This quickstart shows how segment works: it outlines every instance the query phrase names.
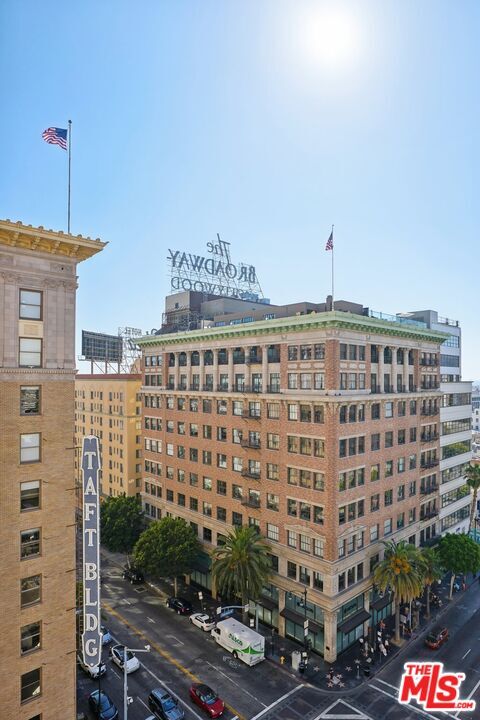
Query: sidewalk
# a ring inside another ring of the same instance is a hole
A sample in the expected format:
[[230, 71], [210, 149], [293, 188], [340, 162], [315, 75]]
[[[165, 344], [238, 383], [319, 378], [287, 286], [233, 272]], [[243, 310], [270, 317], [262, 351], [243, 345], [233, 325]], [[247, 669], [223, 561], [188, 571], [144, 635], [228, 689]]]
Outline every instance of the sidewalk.
[[[293, 651], [303, 651], [302, 645], [288, 638], [278, 636], [276, 632], [272, 635], [272, 628], [259, 623], [259, 632], [265, 636], [265, 652], [267, 660], [277, 665], [280, 670], [288, 673], [323, 690], [336, 693], [354, 689], [372, 677], [386, 664], [390, 662], [411, 640], [415, 640], [425, 629], [434, 626], [447, 609], [457, 602], [465, 590], [455, 591], [450, 602], [448, 598], [451, 574], [447, 574], [441, 581], [433, 586], [432, 591], [439, 599], [440, 603], [434, 606], [431, 602], [431, 617], [427, 620], [425, 616], [426, 608], [426, 592], [422, 599], [419, 611], [419, 623], [409, 638], [403, 637], [401, 646], [394, 645], [392, 641], [394, 634], [394, 617], [386, 618], [384, 628], [374, 628], [375, 635], [382, 632], [382, 642], [388, 651], [386, 657], [378, 650], [371, 649], [366, 657], [362, 644], [358, 641], [344, 651], [334, 663], [327, 663], [320, 655], [310, 652], [307, 666], [304, 673], [293, 671], [291, 660]], [[221, 603], [215, 600], [204, 589], [203, 594], [203, 608], [198, 596], [198, 589], [179, 580], [178, 585], [178, 594], [190, 601], [197, 612], [204, 611], [213, 616]], [[165, 599], [173, 594], [173, 584], [163, 579], [154, 582], [146, 581], [147, 585]], [[112, 553], [102, 547], [101, 552], [110, 562], [121, 567], [126, 563], [126, 557], [117, 553]], [[479, 583], [476, 578], [468, 576], [465, 591], [474, 583]]]

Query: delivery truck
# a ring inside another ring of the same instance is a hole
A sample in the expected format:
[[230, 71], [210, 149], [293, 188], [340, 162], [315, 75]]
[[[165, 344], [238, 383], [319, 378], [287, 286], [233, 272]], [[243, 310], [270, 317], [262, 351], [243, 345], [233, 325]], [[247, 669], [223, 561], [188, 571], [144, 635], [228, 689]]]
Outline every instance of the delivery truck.
[[210, 631], [216, 642], [227, 650], [232, 653], [233, 657], [241, 660], [248, 665], [252, 666], [260, 662], [265, 659], [265, 638], [254, 630], [247, 627], [243, 624], [232, 618], [228, 618], [217, 623], [215, 628]]

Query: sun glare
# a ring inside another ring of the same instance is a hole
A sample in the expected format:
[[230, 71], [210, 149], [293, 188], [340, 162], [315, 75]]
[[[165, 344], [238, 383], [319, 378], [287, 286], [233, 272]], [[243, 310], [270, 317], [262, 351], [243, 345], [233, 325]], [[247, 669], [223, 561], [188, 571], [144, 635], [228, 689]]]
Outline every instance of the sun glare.
[[304, 31], [304, 48], [310, 59], [327, 67], [338, 69], [351, 65], [357, 59], [359, 50], [359, 30], [356, 18], [350, 13], [337, 7], [329, 9], [325, 8], [319, 10], [306, 19]]

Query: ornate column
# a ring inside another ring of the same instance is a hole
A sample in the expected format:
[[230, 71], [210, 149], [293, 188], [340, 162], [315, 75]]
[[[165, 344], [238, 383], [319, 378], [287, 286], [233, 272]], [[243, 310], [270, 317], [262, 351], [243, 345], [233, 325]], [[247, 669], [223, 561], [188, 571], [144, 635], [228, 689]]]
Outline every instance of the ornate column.
[[232, 347], [227, 348], [228, 356], [228, 380], [229, 392], [233, 391], [234, 385], [234, 374], [233, 355], [234, 349]]
[[268, 390], [269, 379], [268, 372], [268, 346], [267, 345], [261, 347], [262, 353], [262, 392], [267, 392]]
[[409, 349], [405, 348], [403, 349], [404, 355], [403, 376], [403, 384], [405, 388], [405, 391], [409, 392], [408, 391], [408, 377], [409, 373], [408, 358], [408, 350]]
[[185, 369], [187, 378], [187, 389], [190, 390], [192, 383], [192, 373], [191, 356], [192, 352], [187, 350], [186, 355], [186, 365]]
[[392, 355], [391, 374], [391, 383], [393, 390], [393, 392], [397, 392], [397, 373], [398, 369], [397, 360], [397, 352], [398, 348], [391, 346]]
[[378, 345], [378, 372], [377, 383], [379, 390], [379, 392], [384, 393], [384, 345]]
[[245, 356], [245, 386], [250, 389], [251, 381], [251, 367], [249, 359], [250, 357], [250, 348], [249, 346], [244, 348]]
[[213, 363], [212, 367], [213, 379], [213, 388], [214, 392], [216, 392], [218, 387], [218, 351], [217, 349], [213, 349]]
[[202, 391], [203, 389], [205, 384], [204, 363], [204, 352], [203, 350], [199, 350], [199, 364], [198, 368], [199, 376], [199, 386]]

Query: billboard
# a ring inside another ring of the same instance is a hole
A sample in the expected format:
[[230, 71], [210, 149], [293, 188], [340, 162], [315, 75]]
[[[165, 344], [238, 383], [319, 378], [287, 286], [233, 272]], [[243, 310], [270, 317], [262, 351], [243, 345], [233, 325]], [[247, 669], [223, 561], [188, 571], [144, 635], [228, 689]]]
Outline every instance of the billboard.
[[83, 437], [81, 463], [83, 478], [83, 621], [82, 647], [84, 663], [92, 668], [98, 666], [101, 661], [102, 641], [100, 623], [100, 506], [99, 498], [100, 494], [100, 472], [101, 466], [98, 437], [91, 435]]
[[86, 360], [101, 361], [118, 363], [122, 362], [123, 338], [119, 336], [105, 334], [82, 330], [82, 355]]

